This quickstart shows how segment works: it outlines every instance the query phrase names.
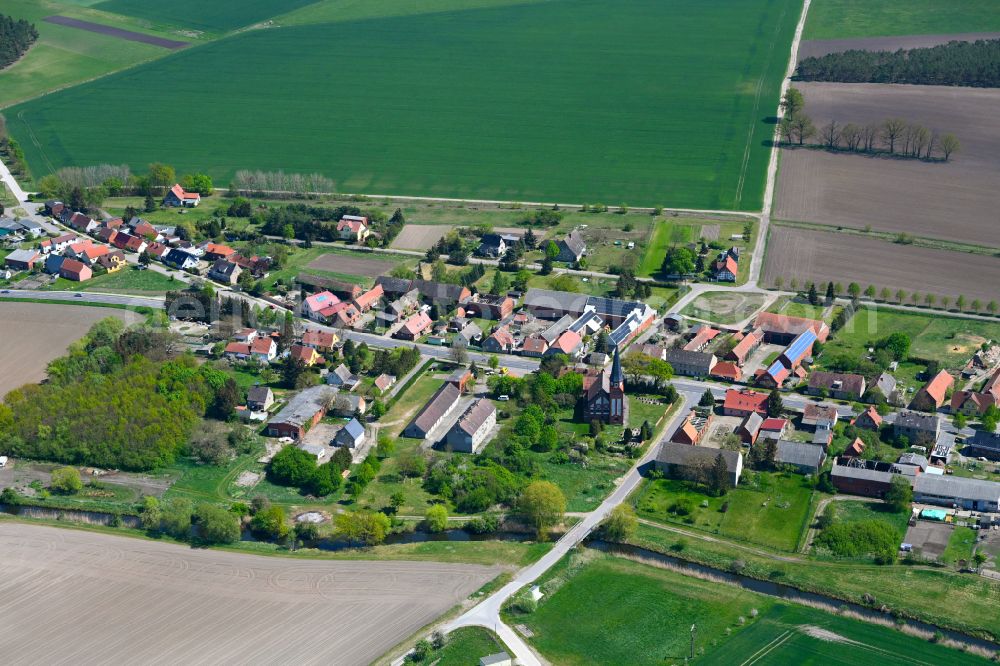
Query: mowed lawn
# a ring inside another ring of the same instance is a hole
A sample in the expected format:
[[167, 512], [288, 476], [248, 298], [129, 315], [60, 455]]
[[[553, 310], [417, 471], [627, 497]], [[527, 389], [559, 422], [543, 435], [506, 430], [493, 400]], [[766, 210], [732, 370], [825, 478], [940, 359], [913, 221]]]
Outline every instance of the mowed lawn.
[[[637, 1], [561, 0], [470, 10], [256, 30], [178, 52], [154, 62], [16, 107], [6, 114], [36, 173], [68, 165], [127, 163], [138, 170], [154, 160], [171, 163], [181, 172], [206, 171], [223, 184], [240, 168], [325, 173], [341, 191], [531, 201], [556, 201], [759, 210], [773, 125], [765, 121], [774, 114], [792, 33], [801, 5], [800, 0]], [[128, 104], [109, 104], [108, 99], [128, 99]]]
[[590, 551], [585, 556], [564, 562], [542, 582], [543, 597], [537, 610], [528, 616], [515, 616], [514, 622], [523, 623], [535, 634], [529, 641], [552, 663], [569, 665], [588, 664], [683, 664], [689, 653], [692, 623], [696, 628], [694, 664], [832, 664], [880, 666], [885, 663], [910, 663], [941, 664], [985, 663], [964, 654], [887, 628], [836, 616], [819, 610], [774, 601], [770, 598], [732, 586], [699, 579]]
[[887, 0], [818, 0], [811, 4], [802, 39], [839, 39], [884, 36], [983, 32], [1000, 30], [1000, 8], [995, 0], [908, 0], [904, 3]]

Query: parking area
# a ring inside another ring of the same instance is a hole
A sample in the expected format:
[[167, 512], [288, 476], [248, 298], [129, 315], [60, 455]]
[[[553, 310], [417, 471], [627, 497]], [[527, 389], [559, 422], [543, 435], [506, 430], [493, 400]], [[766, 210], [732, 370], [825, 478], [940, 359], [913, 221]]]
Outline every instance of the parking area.
[[914, 525], [909, 527], [903, 542], [911, 544], [914, 553], [927, 559], [939, 559], [947, 547], [950, 536], [954, 527], [948, 524], [924, 521], [919, 521]]

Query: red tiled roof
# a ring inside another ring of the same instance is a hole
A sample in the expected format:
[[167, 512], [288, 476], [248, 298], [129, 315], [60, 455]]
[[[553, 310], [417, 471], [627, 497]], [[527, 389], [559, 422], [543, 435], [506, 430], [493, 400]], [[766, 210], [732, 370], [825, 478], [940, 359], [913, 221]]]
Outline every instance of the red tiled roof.
[[760, 429], [770, 431], [781, 431], [786, 427], [788, 422], [787, 419], [779, 418], [766, 418], [761, 424]]
[[175, 184], [170, 190], [178, 199], [182, 200], [189, 199], [193, 200], [200, 199], [200, 194], [193, 192], [188, 192], [182, 188], [180, 184]]
[[90, 270], [87, 266], [81, 262], [70, 258], [65, 258], [60, 267], [60, 272], [63, 274], [67, 274], [79, 280], [84, 272]]
[[531, 336], [524, 340], [522, 347], [522, 351], [526, 353], [544, 353], [548, 348], [548, 344], [544, 339], [539, 336]]
[[923, 390], [935, 400], [938, 405], [943, 404], [947, 392], [954, 384], [954, 378], [946, 371], [942, 370], [931, 380], [926, 385]]
[[490, 337], [494, 338], [501, 346], [513, 348], [516, 344], [515, 339], [506, 326], [504, 326], [497, 329]]
[[234, 354], [239, 354], [249, 356], [251, 349], [251, 345], [247, 343], [234, 342], [230, 342], [226, 347], [224, 351], [225, 353]]
[[582, 340], [581, 336], [577, 333], [572, 331], [566, 331], [556, 340], [555, 345], [562, 353], [571, 354], [578, 347]]
[[335, 340], [335, 333], [310, 329], [304, 332], [302, 339], [303, 344], [309, 345], [313, 345], [324, 348], [333, 348]]
[[766, 404], [768, 397], [767, 393], [745, 390], [729, 389], [726, 394], [724, 404], [724, 409], [731, 409], [743, 411], [757, 411], [762, 413], [766, 413]]
[[236, 253], [234, 249], [228, 246], [221, 244], [210, 243], [206, 245], [205, 250], [206, 254], [216, 255], [220, 257], [227, 257]]
[[317, 353], [315, 349], [301, 345], [294, 344], [290, 348], [290, 356], [294, 359], [302, 361], [305, 363], [313, 362], [317, 355]]
[[739, 381], [742, 377], [742, 371], [736, 363], [727, 361], [723, 361], [715, 364], [710, 373], [710, 376], [716, 377], [733, 381]]
[[759, 314], [755, 320], [754, 327], [768, 331], [792, 334], [799, 334], [810, 328], [815, 332], [819, 341], [825, 342], [829, 334], [829, 327], [822, 321], [765, 312]]
[[730, 353], [734, 355], [738, 359], [738, 363], [742, 364], [752, 349], [761, 341], [756, 330], [748, 333], [734, 346]]
[[384, 295], [384, 288], [380, 285], [376, 285], [374, 288], [360, 295], [354, 299], [355, 304], [359, 309], [366, 310], [374, 306]]
[[274, 343], [273, 339], [264, 337], [266, 338], [256, 338], [251, 344], [251, 351], [255, 353], [264, 354], [268, 354], [272, 351]]
[[418, 335], [428, 328], [432, 323], [432, 321], [426, 312], [422, 311], [408, 318], [404, 324], [404, 328], [412, 335]]

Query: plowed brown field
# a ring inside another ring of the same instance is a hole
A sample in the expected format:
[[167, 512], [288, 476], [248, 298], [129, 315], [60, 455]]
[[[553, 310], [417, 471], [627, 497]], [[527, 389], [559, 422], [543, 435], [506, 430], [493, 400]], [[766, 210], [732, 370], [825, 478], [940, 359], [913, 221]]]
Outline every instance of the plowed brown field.
[[1000, 90], [926, 86], [824, 83], [799, 83], [806, 100], [806, 110], [818, 128], [835, 119], [839, 124], [879, 122], [890, 117], [904, 118], [943, 133], [952, 132], [960, 139], [961, 149], [948, 164], [802, 149], [783, 149], [775, 206], [775, 218], [858, 228], [870, 226], [874, 229], [1000, 247], [1000, 238], [996, 234], [1000, 204], [1000, 125], [997, 121], [997, 111], [1000, 107]]
[[0, 578], [0, 625], [3, 629], [3, 663], [10, 664], [96, 663], [106, 664], [368, 664], [498, 574], [498, 568], [420, 562], [326, 561], [257, 556], [5, 521], [0, 522], [0, 558], [5, 573]]
[[863, 288], [873, 284], [878, 291], [887, 286], [893, 294], [900, 289], [909, 294], [916, 292], [954, 299], [963, 294], [968, 302], [977, 298], [985, 304], [992, 300], [1000, 301], [1000, 261], [997, 257], [896, 244], [855, 234], [808, 230], [774, 225], [768, 244], [763, 284], [768, 287], [775, 286], [775, 278], [782, 277], [786, 286], [793, 277], [801, 284], [811, 280], [823, 285], [830, 281], [846, 285], [855, 281]]

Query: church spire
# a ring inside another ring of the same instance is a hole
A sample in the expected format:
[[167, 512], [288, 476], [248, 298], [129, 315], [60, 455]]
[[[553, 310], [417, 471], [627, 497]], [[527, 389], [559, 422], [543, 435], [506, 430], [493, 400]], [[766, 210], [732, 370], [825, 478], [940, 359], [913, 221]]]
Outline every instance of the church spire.
[[622, 387], [624, 383], [624, 379], [620, 359], [620, 350], [617, 345], [615, 348], [611, 373], [610, 380], [610, 385], [617, 387]]

